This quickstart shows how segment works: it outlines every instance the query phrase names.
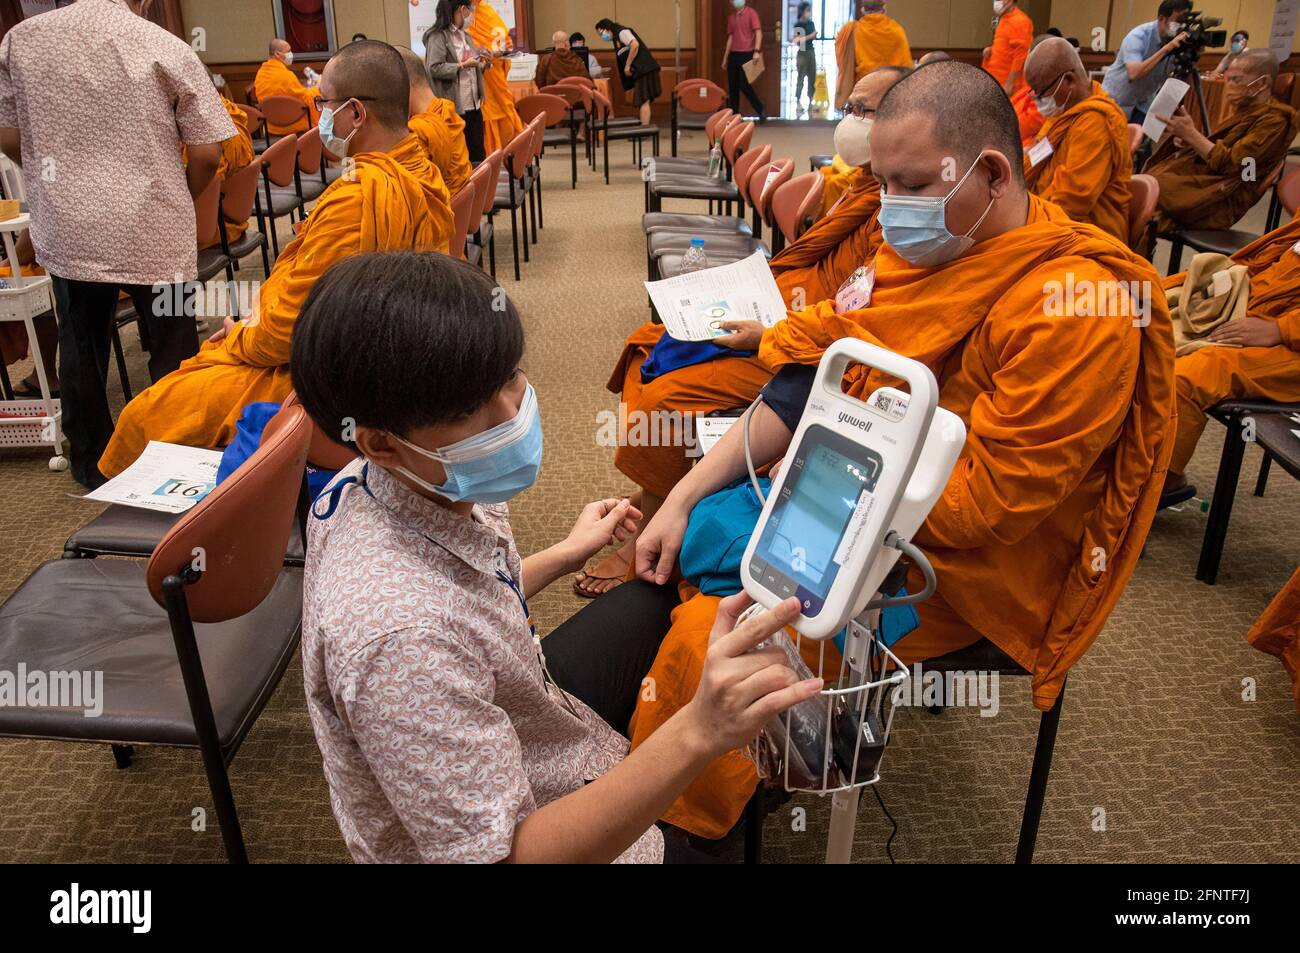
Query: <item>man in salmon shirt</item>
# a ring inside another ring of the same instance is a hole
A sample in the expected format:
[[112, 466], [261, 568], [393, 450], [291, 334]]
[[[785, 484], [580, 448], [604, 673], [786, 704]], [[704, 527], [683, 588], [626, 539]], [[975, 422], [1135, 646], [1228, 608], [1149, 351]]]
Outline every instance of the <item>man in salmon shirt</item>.
[[985, 64], [987, 71], [996, 78], [1006, 94], [1010, 97], [1023, 90], [1026, 85], [1024, 75], [1025, 61], [1034, 38], [1034, 29], [1032, 19], [1021, 10], [1017, 0], [993, 0], [993, 9], [998, 18], [990, 54]]
[[1060, 206], [1073, 220], [1092, 223], [1124, 243], [1128, 236], [1129, 181], [1133, 170], [1125, 117], [1115, 101], [1097, 83], [1090, 81], [1077, 51], [1065, 38], [1047, 37], [1036, 45], [1026, 61], [1026, 79], [1046, 122], [1039, 137], [1026, 147], [1025, 180], [1031, 192]]
[[[857, 337], [925, 363], [938, 378], [941, 405], [963, 418], [967, 443], [943, 494], [912, 541], [924, 550], [937, 571], [939, 593], [917, 607], [921, 625], [893, 646], [906, 664], [938, 657], [986, 638], [1032, 675], [1034, 705], [1046, 711], [1056, 703], [1068, 670], [1095, 639], [1132, 573], [1157, 506], [1174, 435], [1173, 344], [1170, 316], [1151, 264], [1026, 190], [1015, 114], [994, 79], [973, 66], [950, 60], [920, 68], [894, 86], [881, 102], [873, 131], [872, 172], [882, 188], [880, 217], [886, 242], [877, 254], [869, 305], [839, 312], [834, 299], [794, 313], [764, 333], [759, 358], [778, 371], [751, 418], [750, 443], [756, 467], [785, 454], [825, 348], [842, 337]], [[647, 581], [668, 584], [694, 504], [746, 473], [743, 428], [735, 427], [676, 486], [637, 539], [636, 570]], [[649, 675], [657, 686], [656, 700], [638, 703], [634, 744], [645, 720], [657, 721], [687, 699], [668, 692], [658, 674], [688, 671], [705, 649], [688, 602], [677, 615]], [[738, 813], [749, 793], [723, 765], [719, 783], [732, 786], [727, 797], [715, 789], [695, 792], [717, 831], [717, 804], [728, 803]], [[1059, 295], [1063, 282], [1100, 292], [1122, 281], [1121, 308]], [[883, 380], [858, 371], [845, 378], [848, 393], [864, 400]], [[686, 827], [693, 806], [679, 799], [669, 814]]]

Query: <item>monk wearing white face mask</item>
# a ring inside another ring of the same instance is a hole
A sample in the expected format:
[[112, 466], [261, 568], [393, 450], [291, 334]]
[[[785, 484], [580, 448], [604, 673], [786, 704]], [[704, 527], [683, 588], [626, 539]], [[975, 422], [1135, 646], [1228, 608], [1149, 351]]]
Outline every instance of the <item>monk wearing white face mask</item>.
[[1049, 37], [1036, 45], [1026, 61], [1025, 74], [1039, 111], [1047, 119], [1037, 139], [1027, 146], [1024, 169], [1027, 187], [1035, 194], [1057, 204], [1074, 220], [1094, 224], [1122, 242], [1128, 242], [1129, 181], [1132, 173], [1132, 160], [1128, 145], [1127, 122], [1121, 109], [1099, 84], [1090, 80], [1077, 52], [1065, 38]]

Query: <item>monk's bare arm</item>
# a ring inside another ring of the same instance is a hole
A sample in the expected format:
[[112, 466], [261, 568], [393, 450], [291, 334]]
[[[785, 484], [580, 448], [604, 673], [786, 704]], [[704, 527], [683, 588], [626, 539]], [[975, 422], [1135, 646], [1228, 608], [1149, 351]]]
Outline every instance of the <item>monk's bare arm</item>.
[[221, 152], [220, 142], [186, 146], [188, 157], [186, 168], [187, 185], [192, 197], [197, 198], [210, 184], [219, 167]]
[[[966, 446], [942, 496], [916, 537], [918, 544], [960, 549], [1017, 542], [1031, 532], [1075, 491], [1119, 433], [1129, 410], [1139, 365], [1141, 331], [1129, 316], [1082, 315], [1067, 301], [1059, 315], [1036, 293], [1021, 298], [1017, 307], [999, 307], [988, 334], [987, 352], [997, 356], [990, 389], [973, 400]], [[1081, 262], [1074, 267], [1074, 288], [1097, 287], [1114, 279], [1102, 268]], [[1070, 266], [1063, 262], [1048, 279], [1066, 281]], [[1026, 279], [1024, 285], [1044, 285], [1044, 280]]]

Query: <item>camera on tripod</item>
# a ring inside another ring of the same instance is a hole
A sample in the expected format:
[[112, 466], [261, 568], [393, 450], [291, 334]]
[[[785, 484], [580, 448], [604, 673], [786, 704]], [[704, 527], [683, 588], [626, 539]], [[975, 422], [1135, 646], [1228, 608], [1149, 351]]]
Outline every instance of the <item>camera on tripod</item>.
[[1189, 8], [1183, 16], [1181, 32], [1185, 33], [1186, 37], [1178, 48], [1170, 54], [1174, 75], [1185, 75], [1195, 73], [1198, 60], [1206, 49], [1223, 47], [1227, 41], [1227, 31], [1222, 29], [1214, 29], [1222, 25], [1222, 18], [1206, 16], [1193, 8]]

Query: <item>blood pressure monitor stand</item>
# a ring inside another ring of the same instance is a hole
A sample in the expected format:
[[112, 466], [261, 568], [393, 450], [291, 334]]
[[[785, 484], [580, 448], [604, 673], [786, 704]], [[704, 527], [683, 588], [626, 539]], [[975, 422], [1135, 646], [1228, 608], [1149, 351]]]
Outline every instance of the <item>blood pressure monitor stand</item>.
[[[880, 780], [880, 766], [894, 716], [894, 691], [907, 677], [906, 665], [881, 640], [882, 609], [925, 601], [936, 591], [934, 571], [924, 554], [909, 542], [941, 495], [965, 442], [965, 426], [956, 415], [938, 407], [938, 385], [926, 366], [856, 338], [840, 339], [826, 351], [784, 465], [774, 481], [742, 562], [742, 582], [755, 601], [751, 611], [772, 607], [793, 593], [799, 597], [804, 610], [794, 624], [796, 640], [777, 635], [795, 667], [806, 667], [798, 656], [804, 637], [819, 642], [818, 673], [826, 683], [820, 693], [770, 722], [752, 748], [761, 778], [783, 781], [785, 789], [833, 796], [825, 862], [848, 863], [861, 791]], [[833, 557], [785, 564], [791, 543], [826, 525], [809, 527], [809, 512], [846, 515], [832, 530], [837, 533]], [[851, 362], [905, 383], [906, 391], [882, 385], [862, 401], [844, 394], [841, 381]], [[895, 564], [903, 553], [925, 580], [921, 591], [896, 596], [905, 575]], [[845, 634], [838, 672], [826, 671], [827, 644], [842, 628]], [[857, 496], [840, 509], [831, 479], [853, 487]], [[820, 580], [812, 580], [811, 562], [826, 566]], [[746, 455], [749, 462], [748, 418], [744, 419]], [[819, 493], [799, 487], [805, 476]]]

